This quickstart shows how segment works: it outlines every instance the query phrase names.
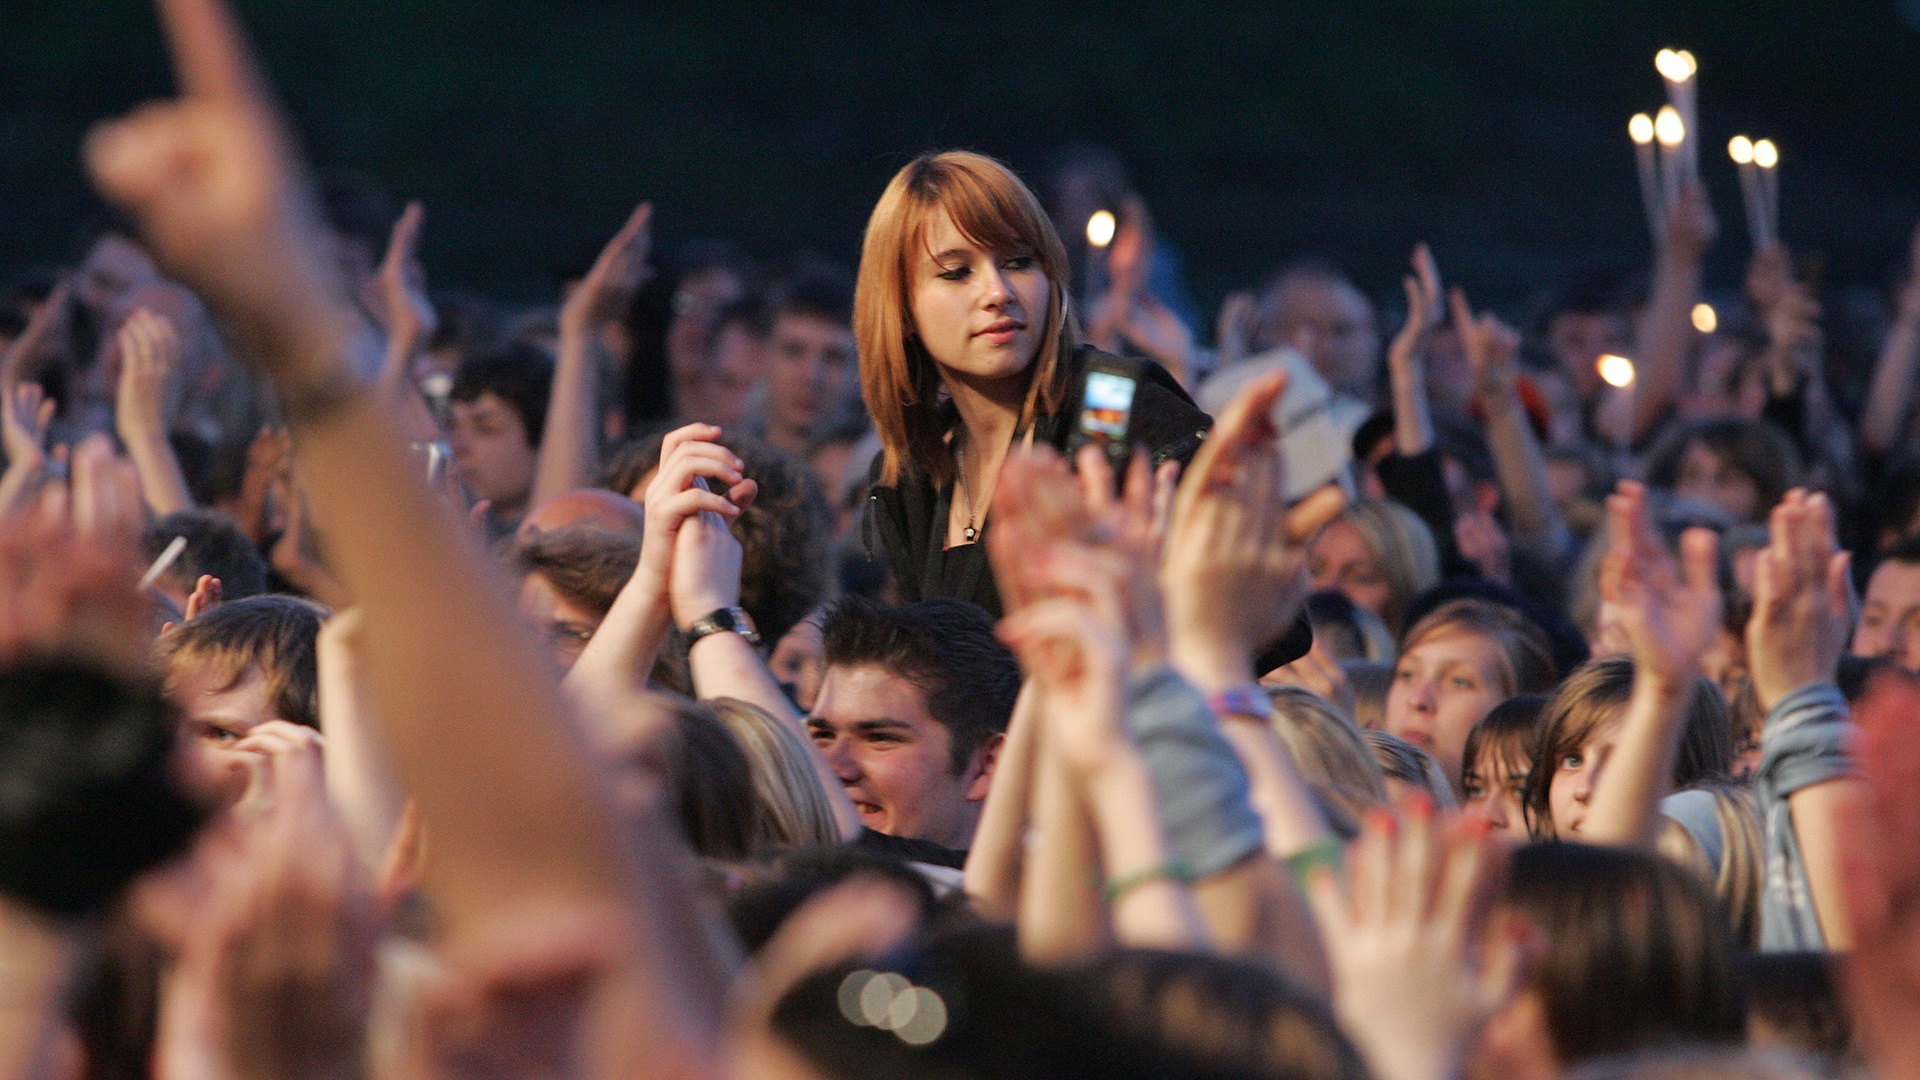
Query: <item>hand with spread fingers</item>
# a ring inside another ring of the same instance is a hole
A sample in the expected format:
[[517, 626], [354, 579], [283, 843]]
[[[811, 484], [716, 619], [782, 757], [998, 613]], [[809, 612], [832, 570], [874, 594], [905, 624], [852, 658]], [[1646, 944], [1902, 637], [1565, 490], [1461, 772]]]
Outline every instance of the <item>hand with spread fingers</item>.
[[1285, 374], [1278, 372], [1252, 381], [1228, 407], [1182, 479], [1175, 496], [1160, 577], [1166, 600], [1169, 641], [1175, 665], [1203, 690], [1215, 691], [1253, 681], [1252, 663], [1259, 650], [1279, 639], [1301, 613], [1307, 594], [1305, 542], [1344, 505], [1344, 495], [1335, 487], [1324, 488], [1289, 508], [1285, 496], [1285, 463], [1271, 408], [1285, 388]]
[[[1518, 916], [1494, 916], [1490, 904], [1504, 867], [1504, 853], [1483, 819], [1436, 814], [1429, 799], [1417, 794], [1397, 815], [1380, 808], [1369, 813], [1361, 836], [1349, 850], [1344, 883], [1331, 868], [1317, 868], [1309, 879], [1308, 892], [1325, 941], [1334, 977], [1334, 1013], [1379, 1080], [1444, 1080], [1459, 1076], [1468, 1051], [1484, 1024], [1509, 1002], [1521, 985], [1531, 933]], [[1493, 933], [1484, 932], [1490, 919], [1497, 920]]]

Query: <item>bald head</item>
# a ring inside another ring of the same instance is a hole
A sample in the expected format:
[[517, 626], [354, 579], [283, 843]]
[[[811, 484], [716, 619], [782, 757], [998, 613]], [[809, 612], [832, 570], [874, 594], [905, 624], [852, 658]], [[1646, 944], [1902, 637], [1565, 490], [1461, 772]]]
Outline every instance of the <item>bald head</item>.
[[639, 538], [644, 532], [644, 515], [641, 507], [630, 499], [604, 489], [574, 489], [551, 497], [534, 508], [521, 523], [519, 534], [523, 537], [570, 527], [585, 526]]

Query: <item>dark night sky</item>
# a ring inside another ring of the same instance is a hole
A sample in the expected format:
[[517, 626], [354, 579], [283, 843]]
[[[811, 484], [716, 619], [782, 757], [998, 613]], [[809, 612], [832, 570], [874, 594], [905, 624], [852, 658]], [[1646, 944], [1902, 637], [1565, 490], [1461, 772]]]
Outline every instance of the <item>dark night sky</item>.
[[[1165, 233], [1186, 254], [1194, 291], [1209, 303], [1301, 249], [1328, 252], [1357, 266], [1373, 292], [1389, 295], [1413, 240], [1432, 240], [1446, 272], [1486, 300], [1512, 303], [1583, 268], [1639, 265], [1648, 252], [1624, 122], [1662, 99], [1651, 55], [1664, 44], [1690, 48], [1702, 61], [1703, 160], [1723, 226], [1712, 277], [1732, 284], [1746, 240], [1725, 139], [1737, 130], [1773, 135], [1783, 146], [1783, 230], [1789, 242], [1824, 256], [1832, 281], [1882, 281], [1901, 256], [1920, 207], [1920, 35], [1893, 0], [1656, 3], [1502, 2], [1221, 5], [918, 2], [633, 4], [608, 0], [264, 0], [240, 4], [317, 164], [363, 170], [430, 209], [424, 254], [433, 280], [523, 300], [547, 296], [558, 267], [582, 257], [640, 196], [655, 200], [663, 243], [718, 234], [772, 259], [804, 248], [851, 264], [865, 216], [889, 173], [919, 149], [961, 145], [1001, 155], [1034, 180], [1062, 145], [1103, 142], [1123, 154]], [[0, 276], [58, 259], [91, 205], [76, 159], [86, 125], [167, 89], [167, 73], [151, 11], [132, 0], [5, 0], [0, 23], [9, 58], [0, 80]]]

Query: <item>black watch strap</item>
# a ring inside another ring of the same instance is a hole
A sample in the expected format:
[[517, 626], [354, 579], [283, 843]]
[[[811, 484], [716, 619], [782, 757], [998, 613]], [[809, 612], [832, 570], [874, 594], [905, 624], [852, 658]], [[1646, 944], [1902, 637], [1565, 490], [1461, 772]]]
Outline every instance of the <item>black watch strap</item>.
[[739, 634], [751, 644], [757, 647], [761, 644], [761, 638], [751, 617], [744, 609], [736, 606], [718, 609], [696, 621], [686, 630], [686, 642], [689, 649], [702, 638], [721, 632], [734, 632]]

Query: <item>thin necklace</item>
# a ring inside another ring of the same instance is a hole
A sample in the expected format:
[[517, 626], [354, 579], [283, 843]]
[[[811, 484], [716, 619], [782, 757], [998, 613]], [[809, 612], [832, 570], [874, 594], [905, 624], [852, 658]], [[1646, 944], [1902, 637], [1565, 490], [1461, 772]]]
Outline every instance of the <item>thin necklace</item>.
[[975, 542], [977, 538], [976, 520], [972, 500], [965, 475], [964, 445], [956, 445], [955, 452], [957, 469], [956, 474], [957, 487], [962, 498], [967, 520], [963, 533], [965, 540], [969, 543]]

